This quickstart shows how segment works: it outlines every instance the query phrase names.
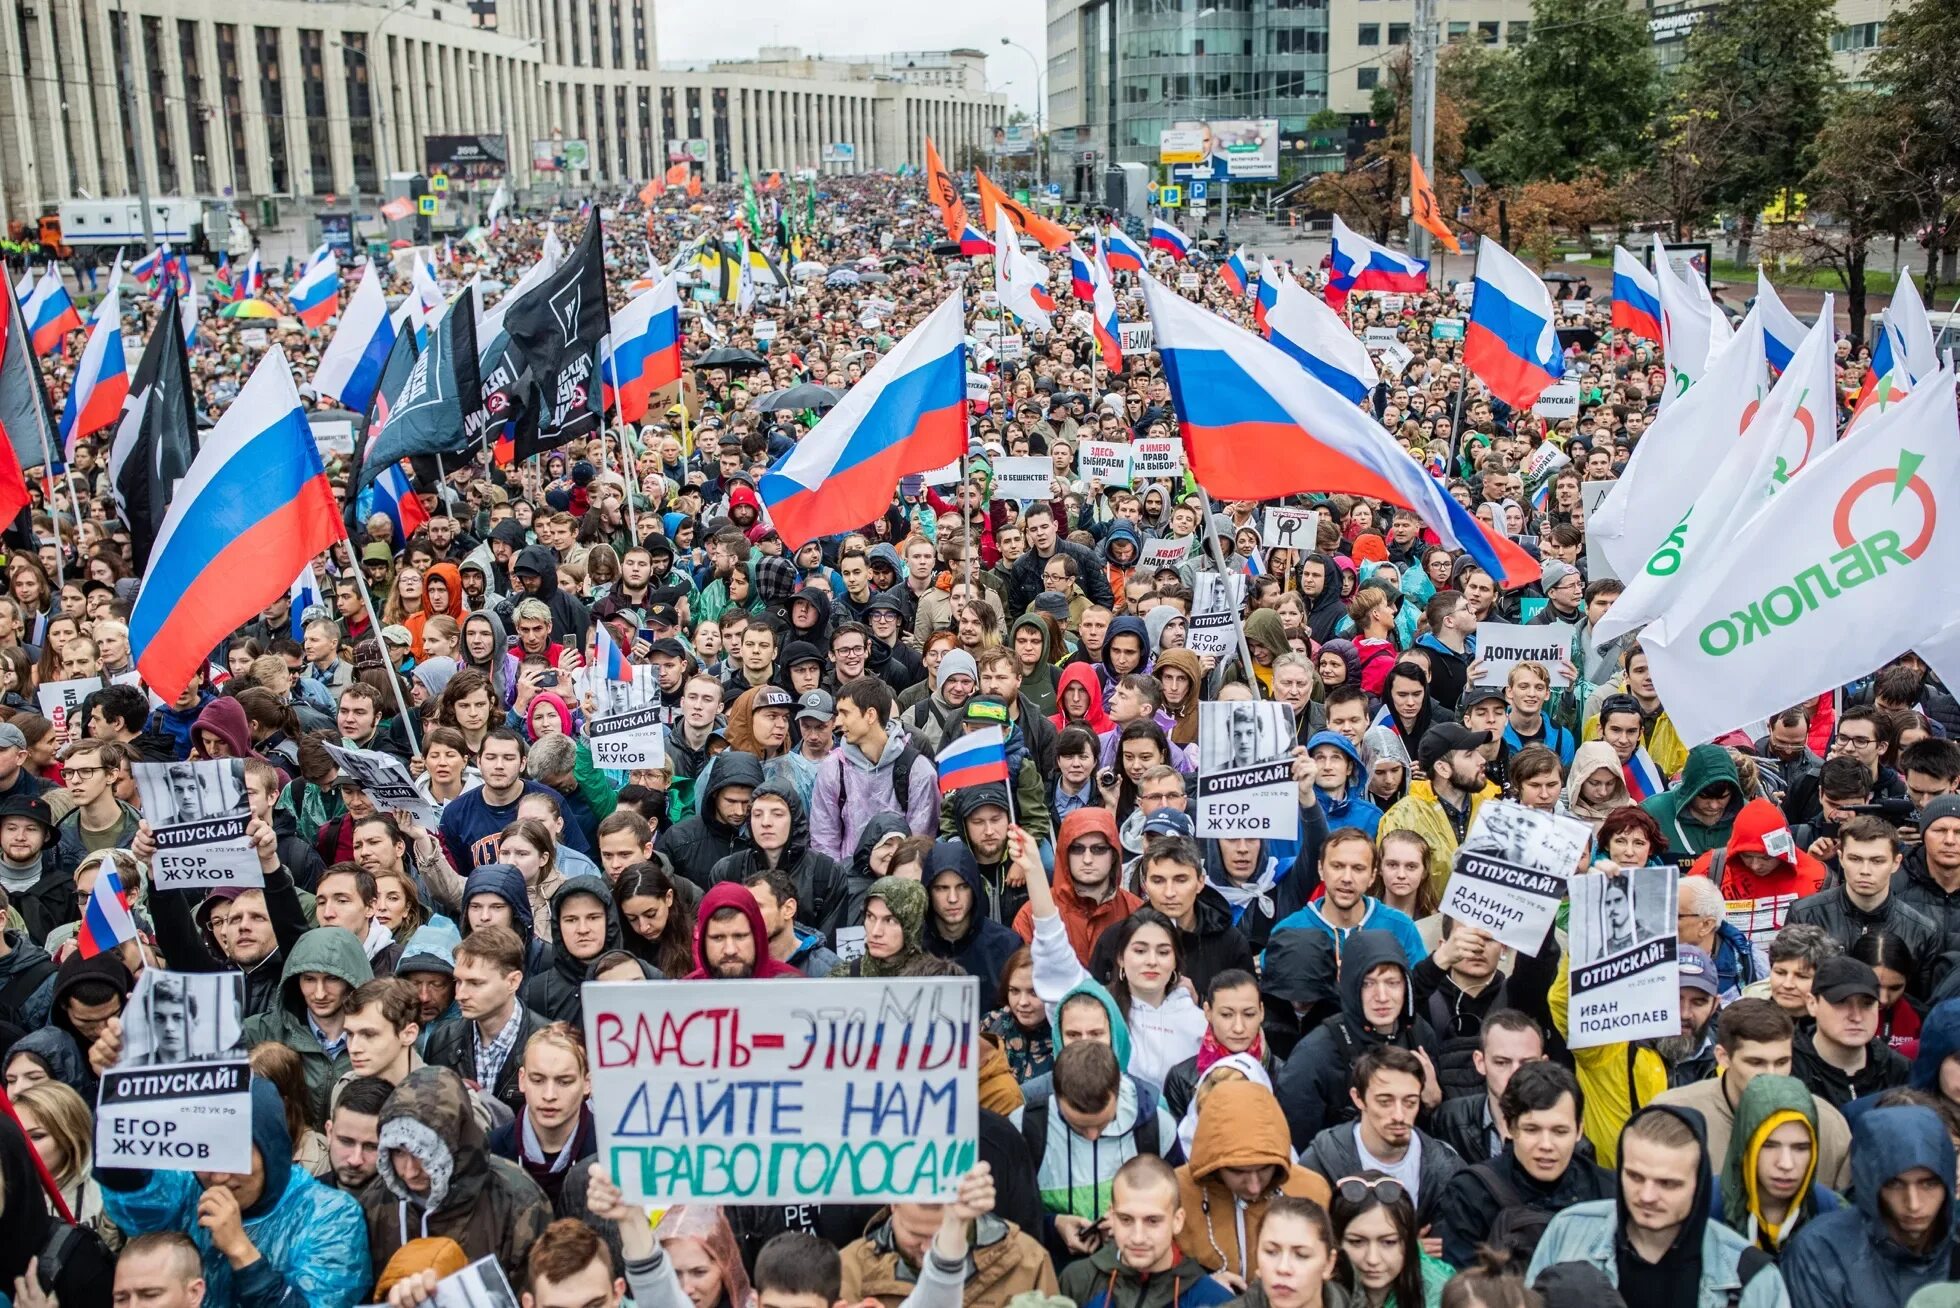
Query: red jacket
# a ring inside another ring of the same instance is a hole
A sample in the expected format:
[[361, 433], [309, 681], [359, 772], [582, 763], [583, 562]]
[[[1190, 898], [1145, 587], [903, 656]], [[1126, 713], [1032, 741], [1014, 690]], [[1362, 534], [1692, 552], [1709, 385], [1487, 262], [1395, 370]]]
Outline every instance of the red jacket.
[[[1130, 916], [1144, 901], [1118, 885], [1114, 894], [1100, 903], [1090, 903], [1077, 896], [1069, 870], [1067, 851], [1071, 844], [1092, 832], [1103, 835], [1111, 845], [1115, 862], [1111, 879], [1119, 879], [1122, 854], [1113, 813], [1108, 809], [1092, 805], [1072, 810], [1062, 821], [1056, 837], [1053, 895], [1070, 943], [1083, 967], [1088, 967], [1095, 942], [1104, 930]], [[1023, 904], [1012, 925], [1024, 941], [1032, 942], [1033, 924], [1031, 904]]]
[[[1821, 861], [1795, 845], [1782, 812], [1768, 799], [1759, 797], [1746, 804], [1737, 815], [1724, 855], [1721, 882], [1724, 897], [1731, 900], [1747, 900], [1792, 895], [1801, 897], [1821, 890], [1829, 872]], [[1781, 832], [1780, 844], [1787, 845], [1787, 856], [1778, 855], [1779, 870], [1766, 875], [1750, 871], [1739, 855], [1770, 853], [1765, 844], [1775, 838]], [[1711, 876], [1714, 850], [1704, 852], [1691, 868], [1691, 875]]]

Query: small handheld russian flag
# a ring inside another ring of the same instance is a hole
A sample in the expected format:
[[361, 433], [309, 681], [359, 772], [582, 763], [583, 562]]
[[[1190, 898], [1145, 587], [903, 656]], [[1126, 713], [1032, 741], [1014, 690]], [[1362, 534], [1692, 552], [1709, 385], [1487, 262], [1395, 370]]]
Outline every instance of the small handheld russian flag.
[[940, 790], [943, 795], [966, 787], [992, 782], [1007, 783], [1009, 776], [1003, 731], [999, 726], [986, 726], [957, 737], [944, 747], [937, 756]]
[[1187, 259], [1190, 251], [1190, 238], [1172, 223], [1159, 218], [1152, 221], [1149, 243], [1150, 248], [1170, 254], [1173, 259], [1180, 262]]
[[595, 666], [602, 669], [606, 680], [615, 682], [629, 680], [629, 675], [623, 654], [604, 622], [594, 623], [595, 638]]
[[136, 924], [129, 905], [128, 895], [121, 883], [113, 862], [105, 861], [100, 866], [77, 935], [81, 958], [91, 958], [114, 949], [137, 936]]
[[1235, 295], [1243, 296], [1250, 282], [1244, 246], [1240, 245], [1220, 268], [1222, 277]]
[[302, 640], [304, 635], [305, 613], [310, 609], [318, 608], [321, 603], [319, 588], [313, 564], [310, 560], [305, 568], [295, 579], [289, 590], [290, 611], [289, 616], [291, 635], [294, 640]]
[[1634, 754], [1623, 766], [1623, 774], [1631, 798], [1637, 803], [1663, 791], [1666, 787], [1665, 779], [1652, 759], [1646, 747], [1643, 743], [1636, 747]]

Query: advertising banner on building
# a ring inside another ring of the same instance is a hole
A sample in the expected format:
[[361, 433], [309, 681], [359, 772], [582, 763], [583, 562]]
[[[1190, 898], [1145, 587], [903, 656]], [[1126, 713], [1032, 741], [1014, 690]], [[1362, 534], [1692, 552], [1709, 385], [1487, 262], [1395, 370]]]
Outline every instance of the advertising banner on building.
[[429, 172], [441, 172], [453, 178], [483, 178], [504, 176], [508, 170], [508, 140], [504, 134], [478, 134], [474, 135], [425, 135], [424, 161]]

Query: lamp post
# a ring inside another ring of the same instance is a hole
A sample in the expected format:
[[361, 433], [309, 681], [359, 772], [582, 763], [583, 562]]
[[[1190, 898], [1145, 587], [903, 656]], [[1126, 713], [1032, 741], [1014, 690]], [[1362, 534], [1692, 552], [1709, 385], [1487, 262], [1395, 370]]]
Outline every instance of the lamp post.
[[1028, 48], [1003, 36], [1000, 43], [1018, 50], [1027, 55], [1035, 69], [1035, 123], [1037, 136], [1036, 149], [1036, 167], [1039, 180], [1045, 185], [1047, 181], [1047, 145], [1044, 128], [1044, 80], [1045, 72], [1038, 57]]

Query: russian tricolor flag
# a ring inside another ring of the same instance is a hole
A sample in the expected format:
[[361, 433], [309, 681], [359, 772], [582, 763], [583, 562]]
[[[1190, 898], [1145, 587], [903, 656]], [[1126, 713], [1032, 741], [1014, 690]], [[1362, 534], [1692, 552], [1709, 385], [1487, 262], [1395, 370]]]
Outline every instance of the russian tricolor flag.
[[1274, 345], [1177, 296], [1154, 279], [1143, 278], [1143, 286], [1192, 475], [1215, 499], [1260, 501], [1312, 491], [1361, 495], [1415, 511], [1449, 548], [1466, 551], [1505, 586], [1521, 585], [1538, 576], [1538, 562], [1510, 541], [1490, 535], [1372, 419]]
[[1094, 295], [1094, 281], [1089, 257], [1076, 245], [1071, 242], [1070, 252], [1071, 292], [1075, 299], [1086, 304], [1092, 302]]
[[72, 384], [65, 399], [60, 422], [60, 434], [65, 455], [72, 461], [76, 441], [118, 421], [129, 390], [129, 376], [120, 327], [119, 293], [113, 288], [102, 302], [101, 319], [91, 331], [81, 355]]
[[1644, 744], [1636, 747], [1634, 754], [1623, 766], [1623, 775], [1631, 798], [1638, 803], [1666, 789], [1666, 782]]
[[1278, 301], [1279, 293], [1278, 283], [1281, 277], [1280, 271], [1270, 258], [1262, 258], [1261, 275], [1254, 304], [1254, 318], [1262, 332], [1266, 332], [1268, 315]]
[[1352, 403], [1364, 401], [1380, 382], [1379, 373], [1363, 342], [1357, 338], [1338, 313], [1270, 266], [1261, 277], [1262, 301], [1272, 286], [1273, 306], [1264, 315], [1267, 338], [1314, 376]]
[[1117, 307], [1111, 274], [1108, 270], [1099, 234], [1096, 257], [1088, 267], [1092, 284], [1091, 303], [1092, 332], [1102, 353], [1106, 368], [1113, 374], [1119, 374], [1124, 370]]
[[314, 387], [322, 396], [335, 398], [344, 407], [365, 414], [372, 401], [397, 332], [373, 264], [370, 260], [342, 313], [335, 334], [322, 354], [314, 378]]
[[1515, 410], [1527, 409], [1550, 384], [1564, 376], [1565, 366], [1556, 331], [1555, 310], [1543, 281], [1495, 241], [1479, 243], [1474, 297], [1464, 339], [1464, 359], [1467, 367], [1501, 400]]
[[1160, 218], [1152, 221], [1149, 244], [1151, 248], [1170, 254], [1174, 260], [1182, 262], [1188, 258], [1191, 240], [1175, 225]]
[[1872, 391], [1879, 379], [1892, 375], [1892, 385], [1902, 391], [1937, 371], [1939, 365], [1934, 338], [1924, 304], [1909, 271], [1901, 275], [1880, 326], [1873, 333], [1871, 364], [1866, 376], [1866, 391]]
[[394, 525], [394, 544], [399, 550], [431, 517], [412, 488], [406, 474], [398, 463], [378, 475], [372, 484], [372, 503], [369, 512], [384, 513]]
[[131, 267], [131, 275], [141, 285], [148, 286], [158, 275], [162, 267], [165, 255], [164, 248], [160, 245], [149, 254], [135, 262]]
[[1765, 352], [1771, 367], [1779, 374], [1787, 369], [1808, 332], [1806, 328], [1779, 298], [1764, 272], [1759, 265], [1756, 304], [1763, 328]]
[[763, 476], [758, 490], [784, 543], [792, 551], [819, 537], [860, 527], [879, 518], [890, 505], [900, 477], [942, 467], [960, 457], [967, 445], [965, 381], [967, 367], [962, 298], [957, 290], [889, 353], [828, 414]]
[[[118, 295], [124, 271], [122, 252], [119, 246], [114, 262], [106, 290], [102, 299], [98, 300], [86, 316], [86, 323], [92, 327], [99, 321], [105, 308], [109, 306], [110, 298]], [[119, 312], [120, 303], [118, 298], [116, 305]]]
[[23, 317], [29, 326], [33, 352], [39, 356], [47, 356], [60, 348], [67, 334], [83, 327], [82, 319], [54, 266], [50, 264], [23, 307]]
[[1613, 261], [1611, 327], [1659, 343], [1661, 340], [1661, 315], [1658, 283], [1652, 273], [1630, 251], [1615, 245]]
[[1146, 257], [1142, 249], [1118, 226], [1111, 224], [1107, 227], [1104, 245], [1104, 257], [1109, 268], [1114, 272], [1140, 273], [1145, 266]]
[[338, 296], [340, 281], [338, 265], [332, 258], [310, 265], [294, 285], [289, 297], [295, 315], [308, 326], [317, 329], [325, 326], [338, 307]]
[[1235, 295], [1243, 295], [1250, 283], [1249, 273], [1245, 260], [1245, 250], [1242, 244], [1231, 255], [1221, 268], [1221, 275]]
[[1009, 777], [1004, 735], [1000, 726], [985, 726], [955, 738], [942, 749], [937, 756], [940, 792], [944, 795], [964, 788], [991, 782], [1006, 783]]
[[1379, 291], [1395, 293], [1420, 293], [1427, 289], [1428, 263], [1383, 247], [1353, 231], [1336, 215], [1333, 219], [1332, 234], [1331, 273], [1325, 296], [1329, 305], [1337, 309], [1343, 308], [1348, 294], [1359, 291]]
[[306, 610], [320, 606], [321, 600], [317, 579], [313, 565], [310, 560], [289, 588], [289, 624], [291, 637], [296, 641], [303, 640]]
[[964, 226], [958, 243], [961, 254], [970, 257], [989, 256], [995, 254], [994, 243], [969, 223]]
[[128, 893], [122, 885], [113, 860], [104, 860], [98, 866], [97, 875], [84, 910], [77, 935], [80, 957], [87, 959], [111, 951], [137, 936], [137, 928], [130, 906]]
[[594, 622], [595, 644], [594, 663], [608, 682], [623, 682], [630, 678], [625, 658], [604, 621]]
[[611, 321], [610, 352], [606, 361], [606, 374], [616, 394], [622, 420], [637, 423], [645, 417], [653, 393], [680, 380], [682, 371], [678, 289], [672, 275], [630, 301]]
[[276, 346], [269, 351], [212, 430], [176, 491], [160, 530], [129, 621], [131, 647], [145, 683], [167, 701], [176, 698], [205, 665], [212, 648], [278, 597], [280, 577], [291, 578], [344, 534], [339, 506], [325, 472], [283, 350]]

